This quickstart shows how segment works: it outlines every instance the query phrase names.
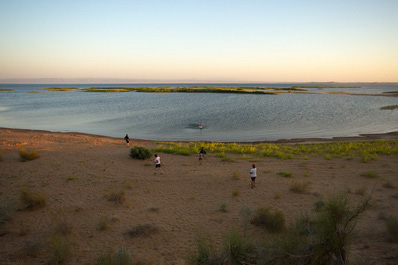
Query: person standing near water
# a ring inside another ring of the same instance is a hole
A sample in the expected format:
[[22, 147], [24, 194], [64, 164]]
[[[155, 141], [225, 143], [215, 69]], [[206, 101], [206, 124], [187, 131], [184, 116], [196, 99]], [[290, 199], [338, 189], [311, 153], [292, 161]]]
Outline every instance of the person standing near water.
[[124, 138], [126, 142], [127, 147], [129, 147], [129, 137], [127, 133], [126, 136]]
[[257, 168], [256, 170], [256, 165], [254, 164], [252, 164], [252, 168], [250, 170], [251, 184], [251, 188], [254, 188], [255, 186], [256, 174]]

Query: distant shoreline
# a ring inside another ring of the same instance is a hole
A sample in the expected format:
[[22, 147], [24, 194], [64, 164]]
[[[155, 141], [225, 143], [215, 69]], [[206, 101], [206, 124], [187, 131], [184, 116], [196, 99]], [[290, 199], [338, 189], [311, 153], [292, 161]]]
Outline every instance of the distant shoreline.
[[[393, 132], [370, 134], [361, 134], [358, 136], [336, 137], [328, 138], [299, 138], [283, 139], [264, 141], [227, 141], [221, 143], [234, 143], [249, 144], [272, 143], [288, 143], [306, 143], [329, 142], [338, 142], [363, 141], [386, 140], [398, 140], [398, 131], [393, 131]], [[24, 129], [10, 128], [0, 127], [0, 131], [9, 131], [29, 133], [45, 133], [57, 135], [61, 135], [88, 136], [96, 138], [108, 139], [117, 140], [123, 140], [123, 135], [116, 137], [101, 135], [87, 133], [77, 132], [63, 132], [43, 130]], [[159, 142], [173, 142], [177, 143], [198, 142], [219, 142], [217, 141], [183, 141], [185, 140], [176, 141], [152, 140], [129, 138], [133, 141], [140, 142], [152, 143]]]

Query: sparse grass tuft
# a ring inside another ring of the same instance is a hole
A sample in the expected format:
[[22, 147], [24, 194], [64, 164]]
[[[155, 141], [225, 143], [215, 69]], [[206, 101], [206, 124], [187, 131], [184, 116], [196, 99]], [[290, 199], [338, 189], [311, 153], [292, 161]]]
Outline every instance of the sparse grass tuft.
[[144, 160], [150, 158], [152, 155], [151, 151], [145, 147], [135, 146], [130, 150], [130, 157], [135, 158], [133, 159], [137, 159]]
[[367, 193], [367, 189], [366, 187], [363, 187], [359, 188], [355, 190], [355, 194], [363, 196]]
[[318, 200], [315, 204], [315, 210], [318, 211], [319, 211], [324, 207], [325, 203], [323, 200]]
[[292, 172], [282, 171], [280, 172], [277, 173], [277, 174], [283, 177], [289, 178], [293, 176], [293, 173]]
[[363, 173], [360, 175], [368, 178], [373, 178], [371, 179], [377, 178], [379, 177], [377, 173], [374, 171], [368, 171]]
[[309, 182], [293, 182], [290, 187], [290, 191], [297, 193], [306, 193], [308, 191], [310, 184]]
[[240, 195], [240, 191], [239, 190], [236, 190], [232, 191], [232, 196], [235, 197], [239, 196]]
[[102, 216], [97, 224], [97, 228], [99, 231], [103, 231], [109, 229], [110, 224], [110, 220], [109, 216]]
[[47, 203], [48, 195], [43, 192], [39, 191], [37, 192], [33, 192], [27, 187], [22, 187], [21, 190], [20, 197], [22, 202], [27, 205], [27, 208], [32, 210], [37, 209], [44, 207]]
[[228, 206], [226, 202], [225, 202], [221, 204], [220, 207], [220, 211], [223, 212], [227, 212], [227, 208]]
[[396, 187], [394, 184], [388, 181], [387, 181], [383, 183], [383, 187], [386, 188], [391, 189], [395, 189]]
[[380, 110], [391, 110], [398, 109], [398, 105], [389, 105], [381, 107], [380, 106]]
[[112, 189], [105, 194], [105, 198], [109, 201], [114, 202], [116, 204], [122, 204], [125, 200], [125, 191], [121, 189], [117, 190], [118, 189]]
[[385, 219], [388, 235], [388, 240], [391, 242], [397, 243], [398, 241], [398, 218], [391, 216]]
[[23, 148], [19, 148], [18, 150], [20, 157], [20, 161], [23, 162], [30, 161], [39, 158], [40, 156], [39, 152], [36, 150], [28, 150]]
[[22, 257], [27, 258], [36, 258], [39, 254], [42, 248], [43, 248], [42, 244], [39, 243], [34, 241], [29, 241], [25, 242], [20, 253]]
[[272, 211], [268, 208], [264, 207], [261, 207], [256, 210], [252, 219], [251, 218], [251, 223], [257, 226], [259, 226], [263, 227], [268, 231], [272, 233], [276, 233], [281, 232], [286, 229], [285, 218], [284, 214], [282, 211], [278, 210]]
[[71, 259], [72, 255], [72, 244], [70, 240], [64, 236], [59, 235], [55, 235], [50, 238], [47, 248], [49, 256], [49, 260], [48, 264], [52, 265], [56, 265], [67, 264], [70, 259]]
[[232, 175], [232, 179], [235, 180], [240, 180], [241, 179], [241, 175], [239, 171], [233, 171]]
[[151, 224], [139, 224], [141, 225], [137, 225], [129, 229], [126, 233], [132, 237], [145, 237], [157, 232], [158, 230], [159, 229], [155, 226]]
[[235, 160], [229, 157], [226, 156], [222, 158], [221, 161], [224, 162], [235, 162]]
[[119, 248], [118, 250], [114, 252], [110, 251], [100, 257], [95, 264], [98, 265], [133, 265], [132, 259], [131, 255], [127, 249], [123, 248]]
[[280, 199], [281, 198], [281, 194], [279, 193], [275, 193], [274, 195], [274, 199]]

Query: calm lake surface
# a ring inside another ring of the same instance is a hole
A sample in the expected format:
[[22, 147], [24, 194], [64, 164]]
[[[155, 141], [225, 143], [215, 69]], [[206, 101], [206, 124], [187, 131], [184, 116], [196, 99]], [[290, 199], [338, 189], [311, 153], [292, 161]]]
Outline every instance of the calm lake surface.
[[[192, 86], [196, 84], [98, 84], [14, 85], [0, 84], [0, 88], [10, 88], [16, 91], [0, 91], [0, 127], [46, 130], [68, 132], [68, 131], [89, 133], [123, 138], [127, 132], [131, 138], [155, 140], [231, 141], [255, 141], [314, 137], [329, 138], [337, 136], [355, 136], [362, 134], [398, 131], [398, 110], [381, 110], [380, 108], [387, 105], [398, 105], [398, 97], [306, 94], [260, 95], [201, 93], [140, 93], [136, 92], [114, 93], [89, 93], [77, 91], [51, 92], [41, 89], [47, 87], [75, 87], [84, 88], [96, 86], [149, 86], [153, 87], [164, 86]], [[398, 83], [362, 83], [356, 84], [326, 83], [290, 84], [204, 84], [208, 86], [260, 86], [289, 87], [294, 85], [323, 86], [360, 86], [361, 88], [326, 88], [321, 91], [327, 91], [372, 94], [398, 90]], [[43, 91], [46, 93], [28, 93], [28, 91]], [[198, 127], [201, 122], [204, 127], [201, 131]], [[321, 92], [317, 87], [309, 90]]]

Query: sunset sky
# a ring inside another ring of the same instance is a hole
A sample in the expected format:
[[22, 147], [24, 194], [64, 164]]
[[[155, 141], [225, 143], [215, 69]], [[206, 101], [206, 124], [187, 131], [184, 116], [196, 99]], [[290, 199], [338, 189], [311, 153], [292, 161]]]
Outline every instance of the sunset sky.
[[398, 82], [398, 0], [333, 0], [329, 1], [311, 0], [216, 0], [144, 1], [64, 0], [0, 0], [0, 79], [27, 78], [106, 78], [145, 79], [167, 81], [190, 80], [209, 82], [221, 81], [242, 82], [304, 82], [308, 81], [373, 82]]

